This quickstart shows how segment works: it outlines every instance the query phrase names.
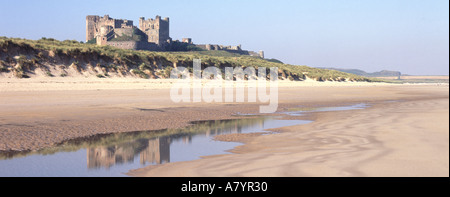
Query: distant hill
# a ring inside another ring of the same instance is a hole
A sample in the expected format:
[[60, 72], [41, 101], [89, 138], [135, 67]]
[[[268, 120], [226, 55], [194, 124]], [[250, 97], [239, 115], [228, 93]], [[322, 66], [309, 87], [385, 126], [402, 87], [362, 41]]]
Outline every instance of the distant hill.
[[367, 77], [391, 77], [396, 76], [394, 77], [401, 76], [402, 74], [402, 73], [398, 71], [381, 70], [383, 71], [369, 73], [359, 69], [351, 69], [333, 68], [319, 67], [317, 68], [325, 69], [334, 70], [352, 74], [354, 74]]

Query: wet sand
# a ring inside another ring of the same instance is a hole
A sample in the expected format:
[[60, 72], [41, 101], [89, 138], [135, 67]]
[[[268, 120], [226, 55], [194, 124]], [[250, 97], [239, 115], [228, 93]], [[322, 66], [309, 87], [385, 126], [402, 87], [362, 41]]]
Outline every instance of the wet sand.
[[[448, 88], [437, 87], [399, 86], [400, 87], [370, 88], [365, 88], [367, 94], [339, 94], [343, 90], [320, 89], [308, 90], [320, 95], [329, 93], [336, 103], [332, 103], [321, 97], [317, 99], [316, 104], [329, 105], [357, 101], [371, 103], [371, 107], [361, 110], [322, 112], [310, 113], [308, 117], [314, 121], [313, 123], [276, 129], [281, 133], [269, 135], [260, 135], [249, 139], [247, 135], [243, 141], [247, 143], [231, 151], [237, 154], [212, 156], [198, 160], [153, 166], [131, 171], [127, 174], [134, 176], [232, 176], [340, 176], [438, 176], [447, 177], [449, 173], [449, 111]], [[223, 136], [226, 141], [235, 140], [236, 135], [229, 138]], [[308, 95], [303, 102], [309, 102]], [[363, 90], [356, 88], [358, 92]]]
[[[308, 124], [278, 129], [279, 134], [261, 135], [229, 136], [228, 140], [245, 142], [246, 144], [231, 151], [237, 154], [213, 156], [194, 161], [164, 164], [131, 171], [128, 175], [135, 176], [448, 176], [449, 163], [448, 110], [448, 85], [401, 85], [354, 83], [289, 83], [279, 88], [280, 111], [295, 107], [339, 106], [363, 102], [373, 104], [370, 108], [362, 110], [312, 113], [307, 117], [315, 122]], [[211, 104], [197, 103], [173, 103], [170, 99], [168, 85], [162, 82], [152, 83], [139, 81], [131, 82], [116, 81], [112, 83], [102, 81], [78, 82], [80, 81], [44, 83], [36, 81], [27, 85], [20, 81], [0, 82], [0, 151], [18, 151], [35, 150], [51, 146], [71, 139], [91, 136], [97, 134], [182, 127], [188, 125], [188, 121], [239, 118], [231, 115], [238, 113], [257, 113], [260, 104], [250, 103], [215, 103]]]

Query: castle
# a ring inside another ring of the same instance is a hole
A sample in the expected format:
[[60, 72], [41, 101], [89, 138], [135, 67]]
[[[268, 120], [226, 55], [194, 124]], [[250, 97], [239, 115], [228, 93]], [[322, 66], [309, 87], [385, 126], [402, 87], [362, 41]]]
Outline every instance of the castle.
[[146, 20], [142, 16], [139, 21], [139, 28], [133, 25], [133, 21], [124, 19], [114, 19], [109, 17], [109, 15], [105, 15], [104, 17], [90, 15], [86, 17], [86, 42], [92, 42], [102, 46], [107, 45], [125, 49], [144, 50], [154, 50], [156, 51], [163, 50], [166, 45], [172, 41], [169, 35], [169, 18], [162, 19], [160, 16], [156, 16], [155, 19], [150, 19]]
[[[163, 51], [173, 42], [169, 34], [169, 17], [162, 18], [156, 15], [155, 19], [146, 19], [143, 17], [139, 17], [139, 28], [133, 25], [133, 21], [124, 19], [114, 19], [106, 15], [102, 17], [94, 15], [88, 15], [86, 18], [86, 42], [93, 43], [103, 46], [107, 45], [125, 49], [159, 51]], [[191, 38], [183, 38], [181, 42], [205, 50], [222, 50], [243, 55], [258, 56], [264, 59], [264, 52], [262, 51], [257, 52], [242, 50], [240, 45], [236, 46], [227, 46], [207, 44], [205, 45], [194, 45]], [[174, 42], [179, 42], [178, 40]]]
[[256, 56], [260, 57], [264, 59], [264, 51], [255, 52], [253, 51], [242, 50], [241, 45], [235, 46], [228, 46], [213, 44], [200, 44], [196, 46], [204, 50], [221, 50], [226, 51], [232, 53], [236, 53], [242, 55]]

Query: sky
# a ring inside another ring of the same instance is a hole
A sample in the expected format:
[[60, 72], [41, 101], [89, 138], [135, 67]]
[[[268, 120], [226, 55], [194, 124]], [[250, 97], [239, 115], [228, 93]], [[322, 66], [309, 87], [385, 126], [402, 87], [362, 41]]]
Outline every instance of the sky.
[[31, 39], [49, 38], [85, 41], [86, 15], [102, 15], [109, 14], [112, 18], [133, 20], [135, 26], [138, 26], [139, 17], [153, 18], [157, 15], [170, 18], [170, 35], [174, 40], [186, 37], [192, 38], [194, 43], [203, 44], [242, 45], [242, 49], [255, 51], [264, 50], [266, 58], [275, 58], [289, 64], [319, 67], [353, 68], [371, 72], [386, 70], [400, 71], [404, 74], [421, 75], [449, 75], [449, 0], [443, 0], [257, 0], [160, 0], [156, 1], [148, 0], [81, 0], [73, 1], [51, 0], [0, 0], [0, 36]]

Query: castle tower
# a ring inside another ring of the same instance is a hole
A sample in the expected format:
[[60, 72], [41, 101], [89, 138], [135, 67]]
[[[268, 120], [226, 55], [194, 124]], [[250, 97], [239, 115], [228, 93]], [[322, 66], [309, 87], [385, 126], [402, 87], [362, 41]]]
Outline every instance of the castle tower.
[[165, 44], [169, 39], [170, 41], [169, 30], [169, 18], [167, 17], [163, 19], [162, 20], [160, 16], [156, 16], [155, 19], [151, 19], [145, 20], [145, 18], [144, 17], [140, 17], [139, 22], [139, 29], [147, 35], [148, 42], [155, 43], [161, 46]]
[[86, 42], [95, 38], [96, 30], [96, 24], [100, 21], [100, 17], [98, 16], [88, 15], [86, 18]]
[[113, 28], [110, 26], [108, 26], [104, 25], [100, 27], [100, 31], [96, 38], [97, 44], [98, 45], [102, 45], [100, 46], [106, 45], [108, 38], [108, 36], [112, 34]]
[[258, 54], [260, 57], [264, 59], [264, 51], [260, 50]]

